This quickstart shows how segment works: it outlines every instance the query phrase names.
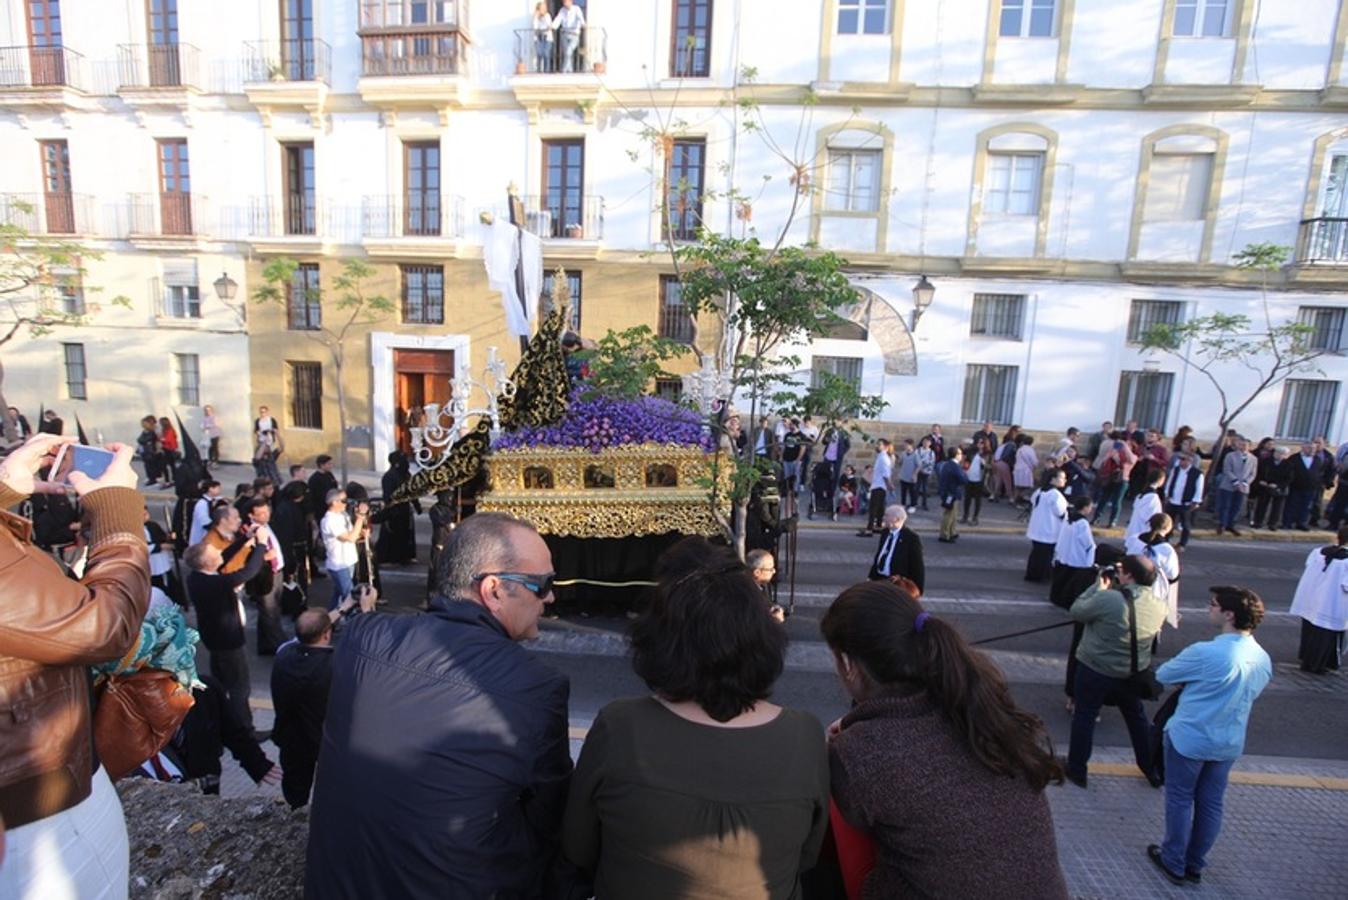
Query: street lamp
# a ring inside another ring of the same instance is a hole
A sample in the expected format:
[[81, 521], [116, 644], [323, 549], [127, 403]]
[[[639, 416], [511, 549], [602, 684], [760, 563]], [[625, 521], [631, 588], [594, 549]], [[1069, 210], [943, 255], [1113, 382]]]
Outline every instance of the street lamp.
[[213, 284], [218, 298], [224, 301], [232, 301], [236, 295], [237, 287], [237, 283], [228, 276], [227, 272], [222, 272], [222, 275]]
[[935, 290], [934, 286], [923, 273], [912, 289], [914, 304], [914, 309], [912, 317], [912, 330], [915, 330], [918, 321], [933, 301]]

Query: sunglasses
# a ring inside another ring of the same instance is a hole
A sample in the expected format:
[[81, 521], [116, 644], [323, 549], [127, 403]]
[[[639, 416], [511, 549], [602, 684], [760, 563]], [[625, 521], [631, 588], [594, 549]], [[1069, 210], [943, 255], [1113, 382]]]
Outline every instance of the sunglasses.
[[498, 572], [488, 572], [476, 575], [473, 580], [480, 581], [488, 577], [495, 577], [501, 580], [519, 584], [527, 588], [540, 600], [544, 599], [552, 593], [556, 577], [555, 573], [543, 575], [534, 575], [522, 573]]

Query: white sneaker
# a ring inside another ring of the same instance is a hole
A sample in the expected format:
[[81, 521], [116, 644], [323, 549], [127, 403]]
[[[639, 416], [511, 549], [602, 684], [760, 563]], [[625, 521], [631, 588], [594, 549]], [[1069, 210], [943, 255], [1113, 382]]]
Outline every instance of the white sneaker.
[[907, 507], [907, 512], [912, 513], [916, 511], [916, 506], [911, 506]]

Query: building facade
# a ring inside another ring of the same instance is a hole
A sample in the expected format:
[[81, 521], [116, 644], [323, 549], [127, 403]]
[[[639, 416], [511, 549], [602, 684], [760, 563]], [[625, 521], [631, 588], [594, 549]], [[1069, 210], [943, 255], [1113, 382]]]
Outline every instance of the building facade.
[[[345, 444], [372, 465], [399, 442], [398, 416], [410, 406], [443, 401], [460, 362], [480, 368], [493, 345], [509, 363], [518, 353], [482, 267], [483, 215], [510, 216], [513, 185], [523, 225], [542, 237], [546, 270], [564, 267], [578, 302], [577, 328], [588, 337], [639, 324], [680, 340], [689, 336], [666, 239], [692, 240], [698, 228], [820, 245], [845, 255], [864, 301], [852, 315], [858, 326], [799, 350], [808, 370], [844, 373], [890, 402], [885, 418], [908, 423], [1016, 422], [1045, 431], [1132, 417], [1170, 433], [1183, 423], [1210, 437], [1218, 415], [1213, 388], [1176, 358], [1142, 353], [1135, 340], [1152, 322], [1175, 322], [1217, 311], [1266, 319], [1259, 277], [1232, 264], [1233, 253], [1260, 241], [1292, 247], [1290, 264], [1269, 276], [1270, 320], [1307, 322], [1326, 353], [1313, 368], [1263, 393], [1236, 423], [1253, 435], [1345, 437], [1344, 285], [1348, 284], [1348, 81], [1343, 70], [1348, 11], [1340, 0], [1137, 0], [1124, 6], [1099, 0], [836, 0], [792, 5], [755, 0], [572, 0], [584, 18], [550, 0], [546, 27], [527, 0], [313, 0], [199, 5], [170, 0], [6, 0], [0, 71], [0, 192], [34, 200], [38, 228], [76, 234], [103, 253], [87, 280], [132, 300], [134, 324], [107, 309], [81, 329], [4, 349], [10, 394], [33, 408], [63, 375], [65, 343], [107, 335], [84, 355], [97, 413], [133, 424], [143, 404], [175, 393], [177, 358], [197, 347], [200, 401], [226, 408], [241, 443], [250, 405], [279, 410], [290, 456], [300, 460]], [[337, 429], [335, 365], [314, 332], [340, 322], [335, 275], [354, 256], [375, 268], [367, 288], [393, 300], [397, 312], [353, 329], [343, 370], [349, 433]], [[211, 284], [225, 270], [248, 298], [269, 262], [285, 255], [301, 264], [281, 304], [247, 304], [247, 334]], [[178, 322], [173, 290], [195, 285], [201, 320]], [[1238, 364], [1219, 373], [1233, 398], [1249, 391], [1255, 375]], [[936, 286], [934, 302], [916, 319], [911, 286], [923, 274]]]

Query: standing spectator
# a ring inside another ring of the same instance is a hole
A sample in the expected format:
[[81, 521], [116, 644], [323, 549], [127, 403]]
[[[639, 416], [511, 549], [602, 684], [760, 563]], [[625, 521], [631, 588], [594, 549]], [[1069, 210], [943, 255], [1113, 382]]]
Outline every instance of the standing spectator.
[[1180, 529], [1179, 549], [1183, 550], [1189, 542], [1193, 514], [1201, 503], [1203, 495], [1204, 475], [1194, 461], [1194, 456], [1188, 452], [1177, 453], [1178, 465], [1171, 472], [1171, 476], [1164, 492], [1164, 509]]
[[170, 578], [174, 570], [172, 553], [174, 546], [172, 538], [162, 527], [151, 518], [148, 508], [143, 508], [143, 530], [149, 556], [150, 578], [151, 585], [164, 591], [166, 595], [173, 596], [176, 592], [171, 589]]
[[379, 537], [375, 547], [375, 553], [378, 563], [396, 565], [415, 564], [417, 560], [415, 513], [421, 512], [420, 502], [416, 499], [396, 505], [389, 505], [394, 493], [411, 478], [408, 458], [400, 451], [392, 451], [388, 457], [389, 467], [382, 477], [381, 486], [385, 506], [381, 514], [382, 519]]
[[1059, 466], [1064, 472], [1066, 476], [1065, 494], [1070, 497], [1091, 495], [1094, 473], [1079, 460], [1075, 447], [1066, 447], [1059, 456]]
[[764, 615], [761, 592], [730, 552], [698, 560], [699, 569], [670, 571], [654, 593], [651, 609], [632, 628], [633, 667], [654, 695], [613, 701], [600, 711], [584, 742], [570, 790], [563, 829], [565, 857], [583, 871], [594, 874], [596, 893], [602, 897], [800, 897], [800, 872], [814, 866], [828, 823], [828, 764], [819, 721], [808, 712], [780, 708], [767, 700], [785, 662], [786, 634]]
[[1322, 436], [1316, 436], [1312, 442], [1313, 454], [1319, 464], [1321, 475], [1322, 485], [1321, 489], [1314, 492], [1309, 518], [1310, 527], [1321, 528], [1322, 507], [1325, 493], [1334, 490], [1337, 470], [1334, 453], [1326, 448], [1326, 439]]
[[1058, 860], [1051, 810], [1043, 788], [1063, 779], [1041, 720], [1018, 708], [1001, 673], [984, 655], [969, 647], [955, 627], [923, 610], [916, 600], [896, 586], [882, 583], [856, 585], [840, 593], [819, 624], [844, 686], [854, 701], [849, 713], [828, 727], [832, 798], [846, 823], [868, 834], [877, 846], [875, 865], [866, 876], [861, 894], [868, 898], [929, 897], [934, 898], [1011, 897], [1064, 900], [1069, 896]]
[[987, 449], [990, 453], [995, 453], [998, 446], [998, 439], [993, 427], [993, 423], [985, 421], [982, 425], [981, 429], [973, 434], [971, 439], [975, 446], [981, 438], [986, 445]]
[[[831, 465], [832, 479], [830, 485], [830, 495], [835, 494], [840, 486], [843, 465], [850, 448], [850, 438], [847, 428], [839, 423], [830, 423], [823, 434], [823, 460]], [[836, 509], [832, 517], [836, 522]]]
[[257, 651], [259, 656], [272, 656], [286, 637], [282, 622], [279, 597], [286, 558], [282, 542], [270, 526], [273, 510], [270, 499], [257, 495], [248, 506], [248, 516], [256, 541], [263, 550], [266, 563], [255, 577], [245, 584], [245, 592], [257, 609]]
[[[306, 503], [307, 485], [302, 481], [293, 481], [285, 485], [274, 505], [270, 525], [281, 545], [281, 555], [284, 563], [281, 572], [282, 590], [295, 586], [306, 592], [309, 586], [310, 532]], [[287, 614], [295, 615], [293, 611]]]
[[[144, 416], [141, 421], [142, 430], [137, 439], [138, 451], [145, 469], [146, 487], [157, 485], [164, 472], [163, 457], [159, 435], [156, 430], [156, 419], [152, 416]], [[171, 483], [167, 478], [165, 484]]]
[[1165, 836], [1161, 845], [1149, 845], [1147, 855], [1173, 884], [1200, 883], [1207, 855], [1220, 833], [1224, 793], [1231, 768], [1242, 753], [1252, 704], [1272, 678], [1271, 658], [1252, 637], [1264, 614], [1263, 601], [1250, 590], [1232, 586], [1210, 587], [1209, 620], [1221, 630], [1215, 639], [1190, 645], [1156, 671], [1160, 682], [1183, 687], [1176, 710], [1165, 726]]
[[1087, 450], [1084, 455], [1086, 459], [1094, 467], [1098, 468], [1097, 460], [1101, 453], [1103, 448], [1107, 448], [1112, 441], [1113, 423], [1107, 420], [1102, 422], [1100, 431], [1092, 434], [1087, 442]]
[[502, 513], [481, 512], [469, 517], [454, 530], [441, 557], [434, 594], [427, 615], [358, 615], [346, 628], [337, 647], [311, 812], [305, 896], [328, 898], [403, 897], [539, 897], [557, 847], [571, 764], [568, 733], [568, 679], [517, 643], [538, 636], [538, 621], [552, 596], [553, 568], [549, 548], [530, 525]]
[[1014, 439], [1009, 441], [1004, 441], [994, 455], [992, 488], [989, 502], [994, 503], [999, 502], [999, 497], [1004, 498], [1009, 502], [1013, 500], [1015, 495], [1013, 472], [1018, 446]]
[[762, 592], [765, 599], [766, 608], [772, 618], [779, 623], [784, 622], [786, 617], [786, 610], [775, 601], [776, 591], [775, 585], [777, 572], [774, 555], [766, 549], [756, 548], [747, 552], [745, 556], [745, 564], [755, 584]]
[[755, 456], [764, 457], [774, 460], [778, 458], [778, 439], [769, 416], [765, 415], [760, 418], [757, 436], [755, 440]]
[[1126, 553], [1134, 555], [1142, 552], [1142, 536], [1149, 530], [1152, 517], [1163, 512], [1163, 486], [1166, 475], [1164, 468], [1153, 468], [1149, 470], [1148, 478], [1141, 492], [1134, 499], [1131, 514], [1124, 533], [1124, 547]]
[[34, 434], [30, 423], [17, 407], [9, 406], [7, 409], [8, 416], [14, 424], [19, 440], [26, 440]]
[[963, 454], [961, 448], [951, 446], [947, 452], [947, 457], [937, 469], [937, 484], [940, 503], [943, 509], [939, 541], [945, 543], [955, 543], [959, 537], [956, 522], [959, 508], [964, 498], [965, 488], [969, 479], [962, 465]]
[[266, 405], [258, 407], [258, 415], [253, 424], [254, 432], [254, 444], [262, 443], [265, 438], [275, 436], [279, 429], [277, 421], [270, 413]]
[[1015, 489], [1015, 499], [1018, 504], [1025, 502], [1035, 485], [1035, 476], [1039, 463], [1038, 455], [1033, 446], [1034, 440], [1032, 436], [1025, 434], [1021, 434], [1016, 437], [1017, 447], [1014, 459], [1013, 482]]
[[320, 533], [325, 551], [325, 568], [333, 583], [328, 608], [335, 609], [351, 595], [354, 585], [355, 569], [359, 559], [356, 543], [362, 537], [368, 515], [368, 504], [358, 504], [354, 521], [347, 513], [347, 493], [339, 488], [328, 491], [327, 509], [320, 524]]
[[180, 458], [179, 440], [176, 430], [168, 417], [160, 417], [158, 421], [161, 449], [163, 456], [163, 463], [168, 483], [173, 485], [175, 478], [176, 466]]
[[63, 435], [64, 422], [53, 409], [46, 409], [43, 414], [42, 419], [37, 429], [39, 434], [49, 434], [59, 436]]
[[1165, 621], [1166, 606], [1151, 590], [1157, 576], [1154, 564], [1139, 556], [1126, 556], [1112, 575], [1109, 569], [1073, 602], [1068, 615], [1086, 626], [1075, 654], [1077, 659], [1073, 714], [1066, 778], [1078, 787], [1087, 788], [1087, 764], [1091, 756], [1095, 723], [1107, 697], [1115, 700], [1127, 726], [1137, 766], [1154, 785], [1159, 783], [1151, 763], [1151, 726], [1144, 713], [1141, 699], [1127, 687], [1132, 673], [1146, 670], [1151, 662], [1152, 643]]
[[1287, 447], [1274, 447], [1268, 456], [1258, 459], [1255, 484], [1258, 488], [1258, 499], [1251, 518], [1252, 527], [1266, 527], [1271, 531], [1277, 531], [1280, 526], [1293, 472], [1291, 466], [1296, 461], [1289, 461]]
[[[966, 457], [965, 464], [967, 480], [963, 502], [961, 523], [978, 526], [983, 499], [987, 494], [986, 484], [990, 473], [991, 452], [986, 437], [980, 435], [975, 438], [973, 445]], [[970, 518], [971, 503], [974, 511]]]
[[1095, 459], [1095, 472], [1096, 510], [1092, 523], [1096, 524], [1107, 507], [1109, 512], [1105, 528], [1113, 528], [1122, 511], [1124, 497], [1136, 458], [1121, 432], [1114, 432], [1112, 440]]
[[571, 73], [575, 71], [577, 51], [585, 24], [584, 12], [570, 0], [562, 0], [562, 5], [553, 21], [553, 28], [559, 32], [560, 40], [561, 73]]
[[[0, 528], [0, 587], [7, 601], [0, 633], [0, 695], [6, 698], [0, 796], [5, 858], [0, 866], [0, 898], [125, 897], [128, 891], [129, 853], [127, 833], [119, 799], [104, 768], [94, 762], [89, 666], [121, 657], [138, 642], [150, 598], [149, 567], [141, 527], [143, 503], [137, 494], [131, 447], [113, 443], [114, 461], [97, 481], [77, 472], [70, 476], [89, 522], [88, 562], [79, 581], [69, 578], [56, 561], [28, 541], [28, 521], [4, 512], [7, 527]], [[0, 465], [0, 511], [16, 507], [34, 493], [36, 473], [51, 464], [58, 447], [74, 441], [42, 433], [15, 448]]]
[[1315, 549], [1308, 554], [1304, 570], [1297, 587], [1290, 612], [1302, 619], [1298, 655], [1301, 670], [1319, 675], [1339, 669], [1345, 645], [1345, 634], [1348, 630], [1348, 528], [1341, 528], [1336, 535], [1336, 544]]
[[537, 2], [532, 22], [534, 63], [534, 73], [547, 73], [552, 71], [553, 65], [554, 33], [552, 23], [552, 16], [548, 13], [546, 2]]
[[915, 492], [923, 511], [928, 510], [928, 485], [938, 460], [938, 452], [935, 447], [932, 435], [927, 435], [921, 439], [916, 451], [917, 465], [916, 483]]
[[1325, 511], [1328, 527], [1336, 531], [1348, 515], [1348, 441], [1344, 441], [1337, 449], [1334, 456], [1334, 469], [1337, 479], [1337, 486]]
[[[188, 547], [185, 560], [189, 570], [187, 583], [188, 593], [195, 610], [202, 643], [208, 651], [210, 671], [224, 686], [236, 715], [252, 729], [253, 721], [249, 700], [251, 685], [245, 634], [246, 613], [238, 594], [239, 588], [258, 573], [266, 562], [264, 552], [254, 535], [240, 535], [224, 553], [207, 541]], [[237, 557], [244, 559], [243, 564], [227, 572], [222, 570]]]
[[843, 469], [838, 481], [838, 488], [837, 492], [838, 502], [837, 511], [850, 516], [858, 513], [859, 503], [858, 499], [859, 485], [854, 466], [848, 464]]
[[906, 438], [903, 443], [903, 449], [898, 455], [896, 464], [899, 487], [899, 500], [909, 513], [917, 510], [917, 488], [918, 472], [920, 463], [917, 451], [911, 438]]
[[218, 466], [220, 461], [219, 452], [219, 444], [222, 432], [216, 418], [214, 407], [208, 404], [203, 407], [201, 427], [202, 434], [208, 446], [208, 457], [207, 461], [208, 467]]
[[890, 442], [884, 438], [876, 441], [875, 456], [872, 467], [866, 526], [857, 535], [867, 538], [881, 531], [887, 496], [892, 489], [893, 460], [890, 454]]
[[1073, 426], [1068, 428], [1063, 437], [1059, 439], [1050, 456], [1058, 459], [1060, 464], [1069, 448], [1075, 452], [1076, 442], [1080, 433], [1079, 429]]
[[920, 593], [925, 590], [925, 563], [921, 538], [916, 532], [906, 526], [907, 511], [900, 505], [891, 505], [884, 511], [884, 530], [868, 574], [868, 579], [877, 580], [900, 576], [911, 581]]
[[925, 437], [930, 439], [930, 446], [937, 461], [946, 459], [946, 447], [940, 424], [933, 423], [931, 430]]
[[308, 478], [308, 500], [311, 512], [316, 520], [321, 518], [327, 509], [327, 499], [328, 492], [339, 487], [336, 477], [332, 474], [333, 464], [333, 458], [325, 453], [316, 457], [315, 470]]
[[1290, 474], [1288, 499], [1284, 512], [1282, 524], [1284, 528], [1292, 527], [1302, 531], [1310, 531], [1308, 523], [1316, 497], [1324, 493], [1324, 462], [1316, 455], [1313, 445], [1308, 442], [1302, 444], [1300, 454], [1289, 461]]
[[1049, 469], [1044, 472], [1042, 487], [1034, 492], [1030, 499], [1030, 514], [1026, 534], [1032, 543], [1023, 580], [1034, 582], [1046, 582], [1051, 580], [1055, 548], [1062, 528], [1066, 520], [1069, 504], [1062, 490], [1065, 483], [1065, 473], [1059, 469]]
[[784, 483], [784, 491], [795, 492], [801, 483], [802, 459], [806, 444], [806, 440], [800, 429], [798, 418], [791, 418], [788, 422], [786, 431], [781, 442], [781, 457], [783, 465]]

